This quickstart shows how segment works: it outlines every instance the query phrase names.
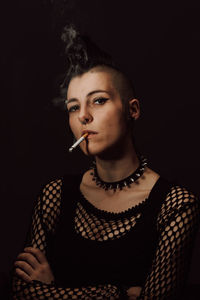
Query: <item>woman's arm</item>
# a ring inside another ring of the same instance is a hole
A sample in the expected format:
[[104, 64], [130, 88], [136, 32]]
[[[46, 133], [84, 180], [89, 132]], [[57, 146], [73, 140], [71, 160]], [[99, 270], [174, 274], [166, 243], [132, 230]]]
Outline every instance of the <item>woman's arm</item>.
[[200, 207], [198, 199], [184, 188], [176, 186], [172, 188], [166, 199], [165, 203], [163, 205], [158, 219], [159, 241], [155, 256], [153, 262], [151, 270], [147, 278], [140, 297], [139, 299], [146, 299], [144, 300], [156, 299], [160, 300], [165, 299], [179, 299], [184, 289], [190, 265], [193, 246], [199, 223]]
[[45, 257], [47, 245], [47, 234], [56, 232], [55, 231], [60, 212], [61, 196], [62, 180], [57, 180], [46, 185], [36, 203], [33, 213], [31, 226], [28, 235], [25, 247], [29, 246], [28, 249], [25, 248], [24, 252], [19, 255], [15, 263], [16, 271], [13, 275], [12, 282], [12, 300], [33, 299], [38, 300], [47, 299], [51, 300], [56, 299], [119, 299], [119, 291], [116, 287], [109, 284], [105, 285], [83, 287], [81, 288], [70, 288], [57, 286], [54, 282], [50, 282], [55, 278]]

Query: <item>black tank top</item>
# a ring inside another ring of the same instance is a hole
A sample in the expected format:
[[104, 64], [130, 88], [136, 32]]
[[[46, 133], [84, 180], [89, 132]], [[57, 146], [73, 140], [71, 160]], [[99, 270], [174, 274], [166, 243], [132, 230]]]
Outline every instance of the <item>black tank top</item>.
[[[158, 233], [156, 223], [157, 217], [161, 206], [172, 184], [160, 177], [153, 187], [148, 198], [141, 204], [120, 213], [110, 213], [97, 209], [84, 198], [80, 191], [80, 183], [83, 175], [78, 175], [74, 176], [64, 176], [63, 180], [62, 191], [61, 213], [55, 234], [48, 237], [47, 258], [50, 263], [58, 285], [68, 287], [77, 287], [109, 283], [118, 286], [143, 286], [148, 272], [151, 266], [158, 240]], [[112, 240], [98, 241], [85, 238], [75, 230], [75, 217], [77, 204], [79, 201], [85, 210], [101, 219], [109, 220], [126, 217], [128, 218], [139, 212], [141, 216], [137, 221], [133, 228], [121, 237]]]

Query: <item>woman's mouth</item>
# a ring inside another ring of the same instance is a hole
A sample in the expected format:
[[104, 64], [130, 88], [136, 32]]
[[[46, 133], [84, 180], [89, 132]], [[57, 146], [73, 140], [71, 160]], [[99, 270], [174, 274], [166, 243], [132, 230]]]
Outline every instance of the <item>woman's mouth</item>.
[[96, 136], [97, 132], [89, 130], [84, 130], [82, 133], [82, 135], [86, 133], [89, 135], [85, 138], [87, 139], [90, 139], [94, 137], [95, 134]]
[[88, 133], [87, 139], [90, 139], [94, 137], [97, 133]]

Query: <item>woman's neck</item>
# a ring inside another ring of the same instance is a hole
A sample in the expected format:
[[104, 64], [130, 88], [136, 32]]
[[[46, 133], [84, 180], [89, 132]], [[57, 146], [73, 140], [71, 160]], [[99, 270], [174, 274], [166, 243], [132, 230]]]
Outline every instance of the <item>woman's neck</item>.
[[133, 145], [131, 142], [128, 146], [127, 144], [126, 147], [123, 151], [123, 155], [116, 157], [113, 159], [105, 159], [101, 157], [98, 156], [94, 159], [96, 159], [97, 172], [101, 179], [107, 182], [115, 182], [127, 177], [137, 169], [139, 165], [139, 160]]

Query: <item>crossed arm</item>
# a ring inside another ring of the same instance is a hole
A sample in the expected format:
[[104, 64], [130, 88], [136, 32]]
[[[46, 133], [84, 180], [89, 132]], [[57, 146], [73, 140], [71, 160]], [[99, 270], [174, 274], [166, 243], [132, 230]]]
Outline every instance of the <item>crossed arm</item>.
[[[178, 201], [176, 201], [176, 209], [171, 209], [171, 206], [167, 205], [169, 201], [173, 205], [173, 197], [169, 194], [166, 200], [166, 207], [163, 206], [158, 222], [158, 229], [160, 233], [159, 242], [151, 268], [141, 292], [141, 287], [131, 287], [127, 292], [129, 300], [133, 300], [140, 295], [139, 299], [143, 299], [147, 300], [152, 299], [174, 299], [180, 294], [186, 279], [186, 275], [188, 270], [192, 246], [197, 228], [199, 216], [199, 204], [196, 198], [191, 194], [184, 194], [182, 190]], [[46, 238], [45, 234], [46, 230], [53, 230], [54, 226], [49, 220], [50, 213], [46, 214], [45, 209], [45, 196], [38, 201], [33, 214], [33, 220], [31, 230], [31, 242], [33, 247], [29, 247], [25, 248], [23, 253], [19, 254], [15, 263], [16, 271], [16, 275], [13, 280], [13, 299], [44, 299], [44, 297], [51, 299], [120, 299], [120, 293], [117, 287], [109, 284], [104, 286], [100, 285], [95, 287], [88, 286], [77, 289], [66, 288], [57, 286], [53, 283], [54, 277], [49, 264], [45, 256], [46, 242]]]
[[25, 249], [24, 247], [24, 252], [19, 254], [15, 263], [14, 264], [16, 268], [15, 270], [17, 275], [25, 281], [25, 282], [30, 283], [34, 280], [36, 280], [42, 282], [46, 284], [51, 284], [55, 279], [53, 273], [44, 253], [37, 248], [30, 247], [26, 247]]
[[[19, 254], [14, 265], [15, 269], [12, 281], [12, 288], [13, 300], [32, 299], [39, 300], [48, 298], [49, 300], [54, 299], [119, 299], [119, 292], [118, 288], [109, 284], [105, 285], [91, 286], [79, 288], [70, 288], [58, 286], [53, 282], [55, 278], [46, 257], [47, 237], [48, 232], [55, 232], [57, 220], [59, 218], [60, 208], [60, 199], [62, 184], [61, 180], [57, 180], [56, 182], [53, 182], [44, 188], [34, 208], [31, 227], [29, 231], [26, 244], [31, 246], [25, 248], [23, 252]], [[49, 197], [49, 190], [53, 196], [54, 197]]]

